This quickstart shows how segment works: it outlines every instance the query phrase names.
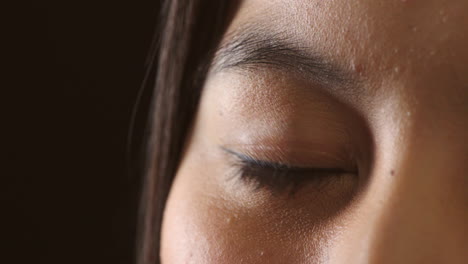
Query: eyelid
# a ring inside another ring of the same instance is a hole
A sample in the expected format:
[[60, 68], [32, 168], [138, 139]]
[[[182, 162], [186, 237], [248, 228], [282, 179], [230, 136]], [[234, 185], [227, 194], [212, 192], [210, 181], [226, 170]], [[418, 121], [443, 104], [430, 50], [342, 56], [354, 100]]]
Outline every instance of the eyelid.
[[227, 148], [223, 147], [222, 148], [226, 153], [230, 154], [235, 157], [243, 163], [253, 166], [269, 168], [281, 170], [309, 171], [312, 171], [326, 173], [356, 173], [354, 172], [348, 171], [344, 169], [338, 168], [326, 168], [308, 167], [294, 166], [287, 164], [282, 163], [263, 160], [259, 160], [245, 154], [239, 153]]
[[255, 143], [220, 144], [219, 146], [224, 155], [227, 154], [232, 157], [243, 160], [259, 161], [272, 164], [284, 165], [284, 167], [305, 168], [341, 168], [345, 170], [354, 172], [358, 170], [358, 166], [353, 149], [345, 144], [340, 142], [338, 143], [330, 141], [323, 142], [319, 139], [311, 141], [304, 141], [277, 139], [271, 139], [263, 140], [255, 139]]
[[245, 164], [258, 167], [266, 167], [274, 169], [279, 169], [301, 171], [313, 171], [317, 173], [357, 173], [355, 169], [347, 169], [335, 166], [333, 167], [313, 167], [297, 166], [281, 162], [272, 161], [260, 159], [257, 159], [249, 155], [241, 153], [225, 147], [220, 148], [226, 153], [237, 159], [239, 161]]
[[279, 194], [287, 192], [293, 195], [303, 183], [313, 183], [315, 187], [320, 188], [327, 183], [331, 183], [339, 177], [344, 175], [357, 174], [353, 171], [349, 171], [339, 168], [302, 167], [297, 167], [275, 162], [261, 160], [257, 160], [247, 155], [236, 152], [226, 148], [221, 148], [228, 154], [234, 157], [236, 160], [232, 166], [237, 169], [235, 176], [239, 178], [244, 182], [253, 183], [255, 190], [264, 189], [271, 191], [275, 194]]

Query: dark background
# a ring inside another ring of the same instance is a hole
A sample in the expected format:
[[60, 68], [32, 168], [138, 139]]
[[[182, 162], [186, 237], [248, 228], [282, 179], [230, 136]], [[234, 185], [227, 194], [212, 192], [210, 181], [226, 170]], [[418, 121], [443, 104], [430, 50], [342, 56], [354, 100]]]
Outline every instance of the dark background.
[[[9, 55], [7, 76], [8, 84], [2, 86], [2, 115], [3, 151], [1, 195], [4, 204], [1, 215], [2, 222], [0, 263], [133, 263], [135, 248], [135, 232], [140, 179], [138, 175], [139, 157], [134, 155], [130, 167], [126, 161], [128, 152], [126, 147], [131, 115], [144, 74], [145, 59], [149, 49], [156, 22], [160, 1], [120, 1], [99, 0], [95, 1], [67, 1], [20, 3], [6, 23], [8, 29], [3, 34], [3, 41], [10, 45], [5, 50]], [[133, 149], [137, 155], [141, 145], [149, 95], [145, 91], [143, 103], [138, 107]]]

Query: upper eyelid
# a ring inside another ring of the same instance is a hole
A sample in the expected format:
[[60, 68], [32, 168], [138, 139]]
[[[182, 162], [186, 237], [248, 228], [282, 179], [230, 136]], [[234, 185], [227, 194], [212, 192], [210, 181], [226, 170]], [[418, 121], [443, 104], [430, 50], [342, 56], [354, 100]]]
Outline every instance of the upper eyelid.
[[265, 166], [281, 168], [291, 168], [293, 167], [286, 164], [279, 163], [255, 159], [245, 154], [239, 153], [224, 147], [222, 147], [222, 150], [238, 159], [239, 160], [243, 162], [248, 163], [252, 165]]
[[234, 162], [231, 164], [235, 174], [229, 179], [240, 179], [253, 185], [255, 190], [265, 189], [271, 191], [276, 195], [287, 193], [289, 195], [295, 194], [304, 183], [312, 183], [317, 188], [321, 189], [328, 183], [333, 182], [336, 178], [348, 174], [356, 175], [358, 172], [352, 172], [337, 168], [303, 167], [296, 167], [288, 165], [269, 161], [259, 160], [244, 154], [225, 148], [221, 147], [224, 152], [234, 158]]
[[255, 159], [245, 154], [239, 153], [225, 147], [221, 147], [222, 150], [229, 154], [233, 156], [246, 165], [253, 167], [265, 168], [279, 170], [304, 172], [308, 171], [318, 173], [356, 173], [354, 172], [339, 168], [333, 168], [325, 167], [327, 168], [317, 167], [307, 167], [293, 166], [286, 164], [275, 162]]

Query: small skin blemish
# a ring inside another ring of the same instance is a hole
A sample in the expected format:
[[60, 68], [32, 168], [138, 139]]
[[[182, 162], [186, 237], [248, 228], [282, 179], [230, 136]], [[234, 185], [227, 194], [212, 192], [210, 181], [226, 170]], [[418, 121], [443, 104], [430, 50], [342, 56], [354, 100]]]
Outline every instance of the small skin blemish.
[[394, 170], [391, 170], [390, 173], [391, 176], [394, 176], [395, 172]]
[[352, 62], [351, 65], [351, 69], [355, 72], [360, 76], [362, 76], [364, 73], [364, 66], [361, 64], [357, 64], [354, 62]]
[[364, 67], [360, 64], [358, 64], [357, 66], [356, 64], [355, 71], [358, 75], [362, 76], [364, 72]]

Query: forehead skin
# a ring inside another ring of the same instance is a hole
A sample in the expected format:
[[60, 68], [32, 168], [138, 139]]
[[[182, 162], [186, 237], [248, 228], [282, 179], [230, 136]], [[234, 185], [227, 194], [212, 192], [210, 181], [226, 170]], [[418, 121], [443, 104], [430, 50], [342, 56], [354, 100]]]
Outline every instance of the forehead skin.
[[[405, 0], [375, 1], [371, 0], [349, 1], [345, 0], [327, 1], [280, 1], [248, 0], [243, 3], [228, 32], [250, 24], [282, 32], [308, 47], [347, 67], [354, 69], [367, 80], [367, 91], [359, 96], [367, 96], [376, 101], [376, 95], [382, 94], [399, 96], [398, 101], [409, 103], [417, 101], [427, 101], [432, 107], [436, 106], [456, 112], [468, 112], [468, 48], [468, 36], [467, 32], [468, 20], [465, 14], [468, 9], [468, 2], [463, 0], [437, 1]], [[430, 89], [432, 98], [425, 98]], [[437, 102], [432, 101], [437, 97]]]

